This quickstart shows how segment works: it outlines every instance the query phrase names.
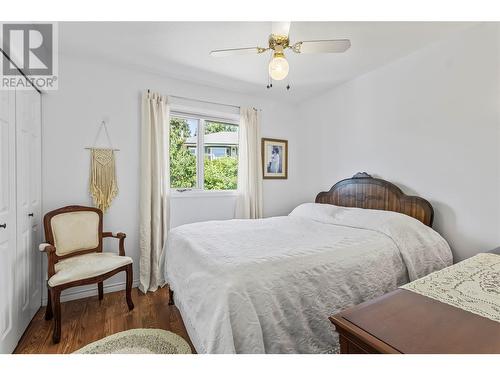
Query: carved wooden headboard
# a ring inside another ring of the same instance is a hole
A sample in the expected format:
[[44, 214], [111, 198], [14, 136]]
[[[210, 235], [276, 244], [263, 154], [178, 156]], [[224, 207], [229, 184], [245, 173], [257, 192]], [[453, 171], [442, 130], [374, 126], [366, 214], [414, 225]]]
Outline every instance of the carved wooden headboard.
[[390, 182], [386, 181], [382, 179], [374, 178], [365, 172], [355, 174], [352, 178], [342, 180], [337, 183], [327, 192], [320, 192], [317, 196], [315, 202], [330, 204], [341, 206], [393, 211], [408, 215], [417, 219], [429, 226], [432, 226], [434, 213], [432, 205], [425, 199], [415, 196], [409, 196], [404, 194], [400, 188]]

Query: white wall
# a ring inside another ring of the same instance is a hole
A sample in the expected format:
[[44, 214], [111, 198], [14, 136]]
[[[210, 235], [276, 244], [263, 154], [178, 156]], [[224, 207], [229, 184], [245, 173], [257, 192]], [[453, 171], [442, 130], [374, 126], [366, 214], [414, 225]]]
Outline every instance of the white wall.
[[[302, 179], [299, 155], [303, 154], [302, 134], [292, 106], [200, 85], [196, 85], [130, 68], [113, 65], [102, 62], [78, 60], [62, 55], [59, 62], [59, 90], [45, 94], [43, 112], [43, 196], [44, 212], [69, 204], [91, 204], [88, 188], [89, 164], [89, 151], [83, 148], [92, 144], [101, 121], [106, 118], [114, 146], [120, 149], [117, 155], [117, 175], [120, 193], [104, 217], [104, 230], [121, 231], [127, 233], [126, 252], [134, 258], [134, 279], [138, 279], [139, 176], [140, 100], [141, 92], [147, 88], [168, 95], [176, 95], [244, 106], [254, 106], [262, 109], [262, 136], [289, 139], [289, 180], [272, 181], [266, 180], [263, 187], [265, 216], [288, 214], [297, 204], [313, 198], [305, 196], [300, 187]], [[172, 200], [172, 226], [195, 221], [232, 218], [234, 211], [234, 196], [221, 196], [206, 198], [197, 196], [191, 198], [183, 197]], [[121, 288], [123, 277], [115, 277], [105, 284], [109, 287], [119, 282], [114, 288]], [[109, 246], [117, 246], [109, 240]]]
[[313, 137], [317, 141], [315, 149], [316, 161], [309, 170], [307, 190], [310, 194], [322, 189], [328, 189], [334, 182], [351, 176], [358, 171], [365, 171], [395, 183], [407, 193], [417, 194], [430, 200], [435, 210], [435, 227], [449, 242], [458, 260], [500, 245], [500, 115], [499, 24], [484, 24], [469, 29], [333, 89], [325, 94], [310, 101], [301, 108], [302, 122], [314, 125]]

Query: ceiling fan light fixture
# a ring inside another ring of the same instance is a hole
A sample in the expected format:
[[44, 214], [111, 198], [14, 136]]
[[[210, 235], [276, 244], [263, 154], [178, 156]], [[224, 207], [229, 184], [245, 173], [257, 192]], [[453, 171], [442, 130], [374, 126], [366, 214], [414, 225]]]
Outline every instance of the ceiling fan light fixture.
[[[268, 51], [273, 51], [273, 56], [268, 66], [269, 82], [267, 89], [272, 87], [272, 80], [280, 81], [286, 78], [289, 73], [289, 64], [283, 52], [288, 49], [294, 53], [299, 55], [306, 54], [329, 53], [342, 53], [346, 51], [351, 47], [351, 43], [349, 39], [329, 39], [315, 40], [297, 41], [291, 44], [289, 36], [290, 22], [272, 22], [272, 32], [269, 36], [268, 41], [268, 47], [252, 47], [238, 48], [214, 50], [209, 53], [213, 56], [227, 56], [253, 54], [262, 54]], [[289, 90], [289, 84], [286, 89]]]
[[269, 64], [269, 69], [268, 69], [270, 77], [274, 80], [282, 80], [288, 76], [289, 70], [289, 65], [283, 53], [274, 53], [273, 58]]

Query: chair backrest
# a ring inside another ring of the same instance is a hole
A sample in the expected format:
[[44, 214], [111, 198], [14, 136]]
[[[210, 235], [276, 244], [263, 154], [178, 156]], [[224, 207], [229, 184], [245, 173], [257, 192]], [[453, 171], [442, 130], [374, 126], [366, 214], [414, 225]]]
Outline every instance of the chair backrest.
[[86, 253], [95, 252], [102, 252], [102, 243], [103, 215], [101, 210], [93, 207], [77, 206], [67, 206], [47, 213], [44, 217], [44, 226], [46, 241], [56, 247], [56, 254], [58, 258], [65, 258]]

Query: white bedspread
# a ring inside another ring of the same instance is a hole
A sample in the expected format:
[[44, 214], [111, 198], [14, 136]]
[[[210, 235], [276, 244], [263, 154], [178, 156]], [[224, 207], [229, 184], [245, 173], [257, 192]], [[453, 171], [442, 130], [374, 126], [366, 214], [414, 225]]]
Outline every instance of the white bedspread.
[[180, 310], [192, 342], [199, 353], [325, 353], [335, 346], [338, 338], [328, 317], [342, 309], [389, 292], [401, 285], [452, 264], [452, 256], [448, 244], [438, 233], [411, 217], [391, 212], [358, 209], [316, 204], [304, 204], [295, 209], [289, 216], [255, 220], [211, 221], [180, 226], [170, 232], [166, 255], [166, 277], [175, 294], [175, 301]]

